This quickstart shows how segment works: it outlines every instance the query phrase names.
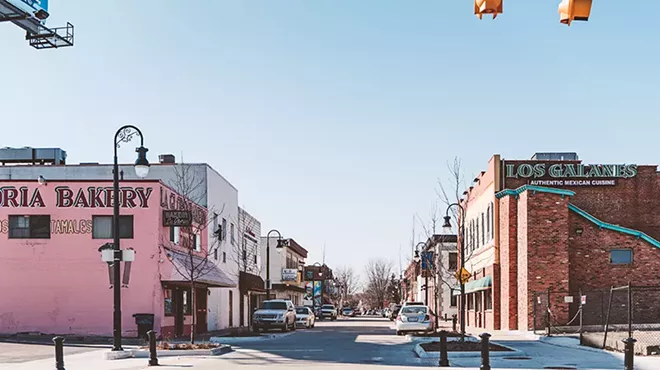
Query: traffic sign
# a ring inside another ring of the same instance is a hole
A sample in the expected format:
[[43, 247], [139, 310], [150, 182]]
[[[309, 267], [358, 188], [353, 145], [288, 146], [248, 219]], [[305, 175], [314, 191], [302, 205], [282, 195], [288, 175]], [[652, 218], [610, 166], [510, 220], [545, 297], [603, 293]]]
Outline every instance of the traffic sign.
[[463, 267], [462, 266], [461, 270], [457, 271], [456, 275], [456, 279], [463, 283], [466, 283], [469, 279], [472, 276], [470, 272], [468, 271]]

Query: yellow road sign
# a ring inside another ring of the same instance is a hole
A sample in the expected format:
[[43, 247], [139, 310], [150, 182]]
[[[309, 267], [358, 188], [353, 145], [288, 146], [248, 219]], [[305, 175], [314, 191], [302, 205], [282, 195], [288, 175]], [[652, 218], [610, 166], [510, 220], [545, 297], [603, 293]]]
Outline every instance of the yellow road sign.
[[464, 267], [460, 269], [462, 270], [457, 271], [455, 277], [456, 275], [456, 279], [463, 283], [466, 283], [472, 275], [469, 271], [467, 271]]

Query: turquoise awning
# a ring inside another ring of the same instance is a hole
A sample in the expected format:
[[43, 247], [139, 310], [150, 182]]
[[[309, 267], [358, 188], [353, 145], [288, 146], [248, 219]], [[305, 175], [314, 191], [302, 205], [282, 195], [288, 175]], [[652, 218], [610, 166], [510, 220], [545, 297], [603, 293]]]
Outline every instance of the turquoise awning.
[[[489, 289], [492, 285], [492, 276], [487, 276], [477, 280], [470, 281], [465, 284], [465, 294]], [[460, 286], [458, 286], [453, 289], [453, 296], [459, 296], [461, 292], [460, 290]]]

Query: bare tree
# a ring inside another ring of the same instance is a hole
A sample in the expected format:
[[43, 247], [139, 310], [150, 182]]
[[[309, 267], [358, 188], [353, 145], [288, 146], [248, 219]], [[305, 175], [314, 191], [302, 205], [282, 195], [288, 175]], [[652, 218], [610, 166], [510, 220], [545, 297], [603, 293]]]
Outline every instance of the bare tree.
[[217, 213], [202, 206], [206, 199], [206, 186], [205, 177], [200, 174], [202, 167], [182, 163], [174, 165], [173, 178], [169, 184], [177, 194], [161, 195], [161, 202], [170, 210], [190, 212], [192, 216], [192, 223], [186, 226], [172, 227], [169, 238], [162, 238], [159, 243], [159, 249], [161, 253], [165, 252], [175, 271], [190, 284], [191, 306], [192, 317], [190, 339], [191, 343], [195, 344], [196, 308], [196, 301], [195, 290], [197, 283], [216, 268], [214, 263], [210, 260], [210, 256], [218, 246], [219, 239], [214, 237], [209, 239], [206, 246], [202, 245], [202, 235], [208, 231], [209, 223], [208, 213]]
[[[461, 161], [458, 157], [455, 157], [452, 163], [448, 163], [449, 176], [448, 177], [448, 185], [444, 185], [442, 180], [438, 180], [438, 188], [436, 192], [440, 201], [448, 207], [448, 214], [453, 220], [452, 225], [456, 225], [456, 229], [459, 249], [459, 253], [462, 263], [459, 262], [457, 268], [462, 269], [471, 258], [474, 251], [472, 240], [466, 240], [466, 216], [471, 198], [471, 193], [468, 189]], [[435, 272], [436, 279], [442, 282], [452, 289], [460, 283], [453, 273], [447, 270], [442, 270], [444, 266], [441, 266], [439, 270]], [[462, 341], [464, 339], [464, 327], [466, 304], [465, 296], [462, 292], [460, 296], [461, 324]], [[442, 241], [440, 241], [440, 247], [442, 248]], [[453, 206], [458, 203], [461, 206]]]
[[359, 276], [355, 272], [353, 268], [349, 266], [343, 266], [334, 270], [333, 274], [338, 284], [339, 288], [339, 299], [340, 303], [339, 306], [343, 307], [344, 300], [348, 300], [348, 297], [352, 296], [358, 291], [359, 287]]
[[387, 297], [390, 278], [393, 270], [393, 265], [391, 261], [380, 259], [371, 259], [366, 266], [366, 277], [367, 281], [365, 293], [372, 307], [381, 308], [384, 306], [384, 302]]

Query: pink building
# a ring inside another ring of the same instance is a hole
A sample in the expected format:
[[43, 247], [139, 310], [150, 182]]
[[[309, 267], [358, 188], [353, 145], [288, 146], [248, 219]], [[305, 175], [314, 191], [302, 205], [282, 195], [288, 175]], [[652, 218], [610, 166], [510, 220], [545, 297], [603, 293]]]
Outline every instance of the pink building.
[[[52, 334], [77, 334], [110, 336], [112, 332], [113, 298], [107, 263], [102, 262], [99, 248], [112, 241], [112, 210], [113, 194], [111, 181], [51, 181], [42, 185], [35, 182], [2, 180], [0, 186], [0, 333], [37, 332]], [[208, 289], [234, 286], [231, 280], [209, 258], [197, 280], [194, 306], [188, 280], [190, 256], [197, 267], [207, 254], [208, 233], [205, 229], [207, 209], [194, 205], [192, 215], [196, 235], [188, 238], [190, 228], [164, 226], [164, 211], [181, 210], [183, 199], [160, 181], [145, 180], [141, 181], [121, 181], [120, 208], [121, 249], [134, 248], [135, 258], [130, 267], [130, 279], [122, 290], [123, 332], [125, 336], [138, 336], [138, 328], [133, 314], [154, 314], [154, 329], [163, 337], [190, 334], [191, 313], [197, 311], [196, 332], [205, 332], [207, 328], [207, 305]], [[121, 276], [126, 279], [126, 262]]]

